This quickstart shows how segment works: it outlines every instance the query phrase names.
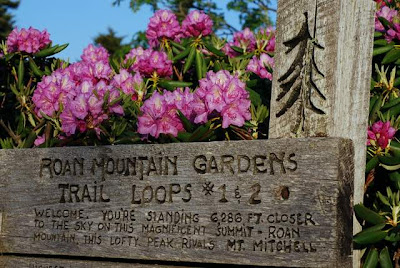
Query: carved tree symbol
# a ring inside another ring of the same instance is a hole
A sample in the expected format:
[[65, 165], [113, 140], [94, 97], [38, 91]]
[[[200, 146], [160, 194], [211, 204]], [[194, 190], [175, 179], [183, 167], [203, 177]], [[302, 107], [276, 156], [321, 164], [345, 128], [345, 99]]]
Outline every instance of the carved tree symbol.
[[[325, 77], [318, 67], [315, 60], [315, 52], [316, 48], [321, 49], [325, 48], [319, 44], [315, 38], [316, 32], [316, 24], [315, 22], [313, 36], [309, 33], [308, 12], [304, 12], [305, 20], [299, 33], [293, 38], [283, 43], [288, 48], [285, 54], [289, 54], [294, 48], [299, 47], [297, 54], [293, 62], [287, 71], [277, 80], [280, 84], [281, 91], [277, 98], [277, 102], [283, 99], [289, 92], [290, 94], [283, 107], [275, 116], [279, 117], [283, 115], [297, 102], [299, 103], [297, 112], [297, 116], [295, 125], [291, 131], [296, 134], [304, 130], [306, 115], [306, 108], [318, 114], [325, 114], [325, 112], [317, 107], [313, 102], [312, 97], [314, 90], [321, 99], [326, 100], [326, 98], [314, 81], [314, 74], [315, 74]], [[315, 12], [315, 20], [316, 22], [317, 12]]]

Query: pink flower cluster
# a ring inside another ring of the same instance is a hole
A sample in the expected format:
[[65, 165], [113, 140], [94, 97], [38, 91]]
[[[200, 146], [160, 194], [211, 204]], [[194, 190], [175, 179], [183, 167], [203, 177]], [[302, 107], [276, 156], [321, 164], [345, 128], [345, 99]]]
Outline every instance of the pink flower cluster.
[[162, 95], [156, 92], [148, 99], [146, 100], [141, 108], [142, 114], [138, 118], [138, 133], [146, 135], [148, 134], [156, 138], [161, 134], [170, 134], [176, 137], [179, 132], [184, 130], [182, 123], [178, 115], [178, 109], [187, 118], [192, 122], [197, 124], [206, 123], [210, 117], [214, 117], [218, 116], [222, 117], [222, 128], [228, 128], [231, 124], [240, 127], [244, 125], [245, 121], [251, 119], [249, 94], [245, 89], [245, 83], [241, 81], [238, 77], [231, 75], [227, 70], [222, 70], [216, 73], [212, 71], [208, 72], [206, 78], [200, 80], [200, 86], [193, 94], [188, 87], [184, 90], [178, 89], [172, 92], [164, 90]]
[[[380, 32], [384, 32], [385, 34], [385, 38], [387, 42], [391, 42], [394, 38], [400, 40], [400, 23], [398, 23], [396, 19], [398, 16], [398, 11], [394, 9], [389, 8], [388, 6], [382, 5], [381, 9], [376, 12], [375, 17], [375, 30]], [[385, 19], [391, 24], [390, 29], [386, 30], [385, 28], [379, 19], [380, 17]]]
[[146, 33], [147, 38], [151, 47], [155, 47], [161, 42], [158, 42], [164, 38], [171, 40], [178, 41], [181, 34], [181, 27], [178, 21], [176, 15], [172, 11], [168, 10], [158, 10], [150, 19]]
[[257, 42], [261, 43], [258, 45], [263, 48], [267, 52], [274, 52], [276, 42], [275, 31], [273, 27], [268, 27], [264, 29], [260, 29], [257, 39]]
[[229, 42], [224, 46], [223, 51], [230, 57], [235, 57], [239, 55], [239, 53], [233, 50], [232, 47], [233, 45], [242, 49], [246, 52], [252, 52], [258, 49], [265, 52], [273, 52], [275, 49], [275, 35], [273, 27], [269, 27], [265, 29], [260, 29], [256, 36], [248, 27], [241, 31], [234, 33], [233, 41]]
[[389, 145], [390, 141], [394, 136], [396, 132], [395, 128], [391, 127], [390, 122], [390, 121], [385, 122], [385, 123], [381, 121], [378, 121], [368, 128], [368, 134], [367, 145], [375, 147], [381, 150], [385, 150]]
[[125, 61], [126, 63], [129, 59], [133, 59], [134, 61], [133, 65], [129, 69], [129, 71], [139, 72], [142, 76], [149, 77], [153, 76], [155, 74], [160, 77], [166, 77], [171, 76], [173, 72], [172, 65], [172, 61], [168, 59], [168, 57], [166, 53], [162, 51], [156, 51], [152, 49], [144, 49], [141, 47], [132, 49], [126, 56]]
[[[118, 89], [112, 85], [112, 72], [108, 62], [108, 54], [104, 48], [90, 45], [84, 50], [81, 61], [73, 64], [64, 69], [59, 69], [53, 72], [52, 75], [43, 77], [42, 81], [38, 83], [32, 99], [36, 107], [35, 110], [39, 117], [42, 117], [42, 113], [53, 118], [56, 113], [60, 113], [60, 118], [62, 131], [68, 136], [75, 134], [77, 130], [84, 132], [91, 129], [95, 130], [98, 136], [100, 133], [100, 125], [104, 120], [108, 119], [110, 113], [120, 114], [124, 113], [122, 107], [118, 102], [111, 105], [112, 102], [120, 97], [120, 93]], [[104, 105], [105, 97], [108, 96], [106, 105]]]
[[235, 51], [230, 47], [234, 46], [242, 48], [244, 51], [251, 52], [255, 50], [256, 48], [256, 38], [252, 31], [248, 28], [246, 28], [242, 31], [234, 32], [233, 41], [229, 42], [224, 46], [223, 50], [228, 56], [233, 57], [237, 56], [240, 54], [239, 53]]
[[274, 59], [267, 54], [265, 53], [264, 53], [260, 55], [260, 58], [257, 58], [257, 56], [254, 56], [250, 61], [247, 67], [247, 70], [252, 72], [258, 75], [260, 78], [272, 80], [272, 71], [274, 67]]
[[179, 131], [181, 131], [184, 129], [180, 119], [177, 113], [176, 106], [167, 102], [165, 96], [155, 92], [150, 98], [146, 100], [141, 108], [142, 115], [138, 117], [138, 133], [146, 135], [149, 134], [154, 137], [158, 138], [160, 134], [170, 134], [176, 137]]
[[19, 31], [18, 28], [13, 29], [11, 33], [8, 36], [6, 41], [7, 47], [9, 53], [17, 52], [36, 53], [47, 46], [47, 45], [51, 43], [49, 34], [46, 30], [42, 31], [42, 32], [31, 27], [28, 29], [23, 28]]
[[[244, 125], [245, 121], [251, 119], [249, 94], [245, 88], [245, 83], [240, 80], [237, 76], [232, 76], [227, 70], [221, 70], [216, 73], [209, 71], [204, 79], [199, 80], [199, 87], [196, 91], [196, 95], [205, 103], [206, 113], [208, 115], [217, 112], [222, 118], [222, 128], [228, 128], [230, 124], [240, 127]], [[205, 119], [201, 122], [206, 122], [206, 117]]]
[[202, 11], [196, 10], [192, 10], [186, 17], [183, 21], [182, 24], [182, 30], [185, 37], [199, 37], [200, 35], [204, 37], [205, 36], [210, 35], [212, 32], [213, 22], [209, 16], [207, 15]]
[[139, 73], [137, 73], [133, 75], [125, 69], [121, 69], [119, 74], [115, 75], [112, 81], [112, 85], [122, 90], [125, 94], [130, 95], [132, 95], [132, 100], [137, 100], [138, 98], [138, 93], [144, 92], [144, 83], [143, 79]]
[[151, 47], [155, 47], [159, 45], [161, 40], [165, 39], [174, 41], [179, 42], [181, 37], [193, 37], [206, 36], [211, 34], [212, 32], [213, 23], [209, 16], [202, 11], [195, 10], [190, 12], [183, 21], [181, 26], [178, 21], [176, 15], [172, 11], [168, 10], [158, 10], [150, 19], [146, 32], [146, 36], [148, 40]]

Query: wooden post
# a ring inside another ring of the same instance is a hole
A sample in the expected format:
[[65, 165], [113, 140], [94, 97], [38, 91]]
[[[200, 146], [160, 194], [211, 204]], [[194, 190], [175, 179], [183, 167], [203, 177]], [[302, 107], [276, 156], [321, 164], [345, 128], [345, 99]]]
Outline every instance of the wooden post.
[[[374, 2], [370, 0], [280, 0], [278, 5], [277, 26], [277, 41], [273, 87], [271, 105], [270, 138], [295, 137], [319, 137], [324, 136], [349, 138], [353, 140], [355, 149], [355, 163], [354, 204], [363, 202], [366, 148], [365, 144], [368, 115], [369, 93], [371, 74], [374, 22]], [[358, 232], [360, 227], [354, 218], [354, 233]], [[357, 263], [358, 257], [354, 257], [354, 267], [360, 267]]]

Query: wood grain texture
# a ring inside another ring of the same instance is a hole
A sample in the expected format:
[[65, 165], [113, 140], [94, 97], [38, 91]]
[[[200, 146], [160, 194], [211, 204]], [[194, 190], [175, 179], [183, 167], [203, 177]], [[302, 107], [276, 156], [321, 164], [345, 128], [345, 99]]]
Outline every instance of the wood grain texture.
[[[280, 0], [278, 5], [277, 26], [277, 40], [271, 108], [270, 138], [324, 136], [349, 138], [353, 140], [355, 149], [355, 166], [354, 203], [359, 203], [363, 201], [365, 174], [365, 164], [366, 150], [365, 141], [368, 117], [369, 97], [372, 62], [375, 2], [368, 0]], [[296, 83], [285, 97], [279, 100], [279, 96], [283, 90], [282, 85], [287, 81], [280, 81], [281, 77], [287, 72], [298, 54], [305, 55], [299, 60], [306, 63], [302, 65], [304, 70], [301, 74], [303, 85], [305, 91], [285, 114], [278, 116], [285, 104], [293, 102], [291, 93], [296, 87]], [[306, 21], [304, 13], [308, 13], [308, 27], [311, 37], [315, 40], [308, 40], [310, 46], [314, 45], [313, 53], [308, 53], [314, 57], [314, 63], [311, 57], [304, 52], [305, 48], [299, 45], [288, 53], [287, 41], [299, 34], [302, 24]], [[303, 114], [304, 119], [301, 123], [303, 128], [294, 129], [301, 104], [301, 96], [303, 96], [305, 107]], [[361, 227], [354, 218], [354, 233], [360, 232]], [[356, 257], [354, 267], [360, 267]], [[316, 69], [317, 67], [323, 75], [319, 74]], [[306, 64], [311, 58], [311, 64]], [[321, 94], [317, 93], [316, 86]], [[311, 101], [316, 109], [312, 108]]]
[[351, 267], [352, 204], [353, 156], [351, 140], [332, 138], [315, 138], [311, 139], [282, 139], [263, 141], [215, 142], [207, 143], [61, 148], [0, 151], [0, 210], [3, 214], [3, 225], [0, 235], [0, 253], [15, 253], [174, 261], [293, 267]]
[[51, 258], [30, 257], [10, 256], [0, 256], [0, 267], [5, 268], [186, 268], [189, 266], [177, 266], [165, 265], [151, 264], [129, 263], [122, 263], [107, 261], [69, 260], [71, 259]]

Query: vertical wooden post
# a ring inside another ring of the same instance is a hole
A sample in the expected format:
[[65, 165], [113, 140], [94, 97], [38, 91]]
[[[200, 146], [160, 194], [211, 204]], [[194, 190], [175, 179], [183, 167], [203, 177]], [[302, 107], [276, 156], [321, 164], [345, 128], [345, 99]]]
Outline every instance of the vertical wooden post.
[[[278, 0], [276, 62], [275, 66], [271, 106], [270, 138], [295, 137], [318, 137], [323, 136], [352, 138], [354, 144], [355, 154], [354, 204], [360, 203], [363, 199], [366, 148], [365, 144], [367, 127], [374, 27], [374, 12], [375, 6], [373, 0]], [[359, 257], [355, 251], [353, 267], [359, 267]], [[360, 227], [354, 218], [354, 233], [358, 232]]]

